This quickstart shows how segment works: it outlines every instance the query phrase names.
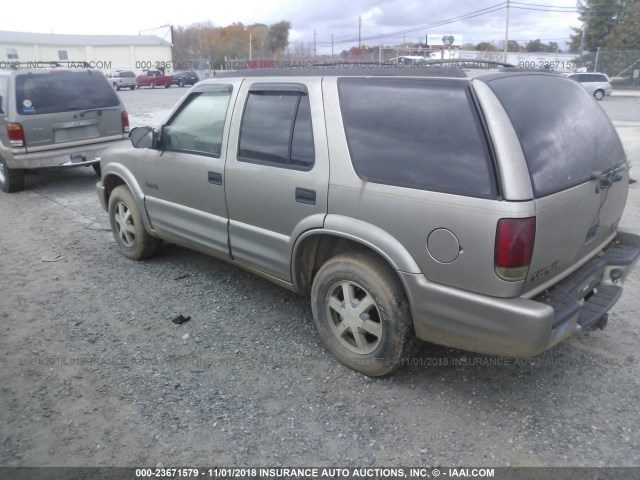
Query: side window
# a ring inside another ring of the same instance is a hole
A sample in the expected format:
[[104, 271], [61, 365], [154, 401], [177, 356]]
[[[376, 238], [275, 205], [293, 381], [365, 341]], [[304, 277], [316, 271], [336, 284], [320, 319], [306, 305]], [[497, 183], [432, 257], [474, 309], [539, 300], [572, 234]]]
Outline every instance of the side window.
[[166, 150], [178, 151], [195, 153], [217, 157], [221, 155], [223, 132], [227, 109], [231, 94], [230, 88], [223, 91], [201, 92], [192, 94], [162, 130], [162, 136]]
[[357, 175], [367, 181], [397, 186], [487, 198], [495, 198], [497, 190], [492, 162], [485, 137], [467, 84], [461, 82], [421, 79], [342, 78], [338, 82], [339, 98], [351, 160]]
[[62, 60], [64, 61], [68, 60], [68, 54], [67, 50], [58, 50], [58, 60]]
[[308, 171], [312, 169], [315, 159], [309, 99], [306, 93], [289, 91], [250, 91], [246, 102], [241, 127], [238, 154], [238, 161], [266, 164], [274, 166]]
[[16, 48], [6, 48], [6, 53], [8, 61], [9, 60], [18, 60], [19, 58], [18, 52]]

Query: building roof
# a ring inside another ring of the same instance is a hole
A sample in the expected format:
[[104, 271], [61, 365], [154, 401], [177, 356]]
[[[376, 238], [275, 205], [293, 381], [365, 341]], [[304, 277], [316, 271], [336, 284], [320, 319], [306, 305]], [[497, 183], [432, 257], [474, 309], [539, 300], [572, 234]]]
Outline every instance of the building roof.
[[154, 35], [77, 35], [65, 34], [43, 33], [0, 31], [0, 43], [18, 44], [64, 46], [127, 46], [131, 45], [142, 46], [169, 46], [172, 44]]

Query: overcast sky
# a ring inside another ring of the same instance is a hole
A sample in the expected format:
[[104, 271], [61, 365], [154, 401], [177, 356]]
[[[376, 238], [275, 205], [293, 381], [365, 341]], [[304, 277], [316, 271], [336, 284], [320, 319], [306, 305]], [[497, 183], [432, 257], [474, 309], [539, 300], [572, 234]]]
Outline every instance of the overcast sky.
[[[333, 34], [336, 53], [357, 43], [358, 33], [358, 17], [362, 18], [362, 40], [368, 45], [395, 45], [405, 41], [424, 42], [425, 34], [462, 34], [464, 43], [476, 44], [485, 41], [501, 41], [505, 39], [506, 3], [501, 0], [441, 0], [437, 2], [410, 0], [220, 0], [208, 4], [196, 2], [135, 2], [117, 3], [100, 2], [98, 7], [86, 1], [64, 0], [26, 0], [24, 8], [6, 9], [0, 20], [0, 30], [69, 34], [138, 34], [166, 24], [186, 26], [196, 22], [210, 21], [217, 26], [224, 26], [234, 22], [271, 24], [281, 20], [291, 21], [290, 42], [313, 42], [315, 28], [319, 54], [327, 49]], [[540, 39], [545, 43], [556, 42], [563, 48], [571, 33], [570, 27], [580, 27], [575, 9], [577, 0], [521, 0], [521, 3], [511, 3], [511, 7], [524, 7], [529, 9], [510, 8], [509, 39], [521, 41]], [[480, 15], [468, 19], [439, 26], [430, 25], [475, 13]], [[548, 5], [564, 11], [548, 11]], [[389, 37], [375, 38], [386, 34], [397, 34]]]

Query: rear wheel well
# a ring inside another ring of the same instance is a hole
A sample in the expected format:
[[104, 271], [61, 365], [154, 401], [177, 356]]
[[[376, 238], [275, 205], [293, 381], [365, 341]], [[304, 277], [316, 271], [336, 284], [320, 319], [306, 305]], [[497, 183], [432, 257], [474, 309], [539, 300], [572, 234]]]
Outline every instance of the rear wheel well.
[[323, 264], [335, 256], [346, 253], [361, 253], [371, 257], [376, 258], [388, 266], [391, 271], [395, 272], [395, 269], [386, 258], [370, 247], [354, 240], [334, 235], [324, 234], [326, 235], [315, 235], [305, 239], [296, 252], [295, 265], [293, 275], [296, 286], [300, 293], [306, 295], [310, 293], [312, 284], [316, 274]]

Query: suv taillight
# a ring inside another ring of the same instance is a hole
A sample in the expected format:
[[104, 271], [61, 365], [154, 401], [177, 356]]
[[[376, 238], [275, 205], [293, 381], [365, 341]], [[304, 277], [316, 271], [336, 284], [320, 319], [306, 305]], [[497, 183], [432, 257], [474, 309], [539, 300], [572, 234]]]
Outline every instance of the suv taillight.
[[529, 218], [508, 218], [500, 219], [497, 226], [495, 248], [495, 272], [503, 280], [512, 282], [521, 281], [525, 279], [527, 275], [532, 256], [535, 236], [536, 220], [534, 216]]
[[121, 114], [122, 129], [123, 133], [128, 133], [130, 130], [128, 115], [129, 114], [125, 111], [124, 110]]
[[21, 125], [17, 123], [8, 123], [7, 128], [8, 136], [11, 146], [16, 147], [24, 147], [24, 133], [23, 129]]

